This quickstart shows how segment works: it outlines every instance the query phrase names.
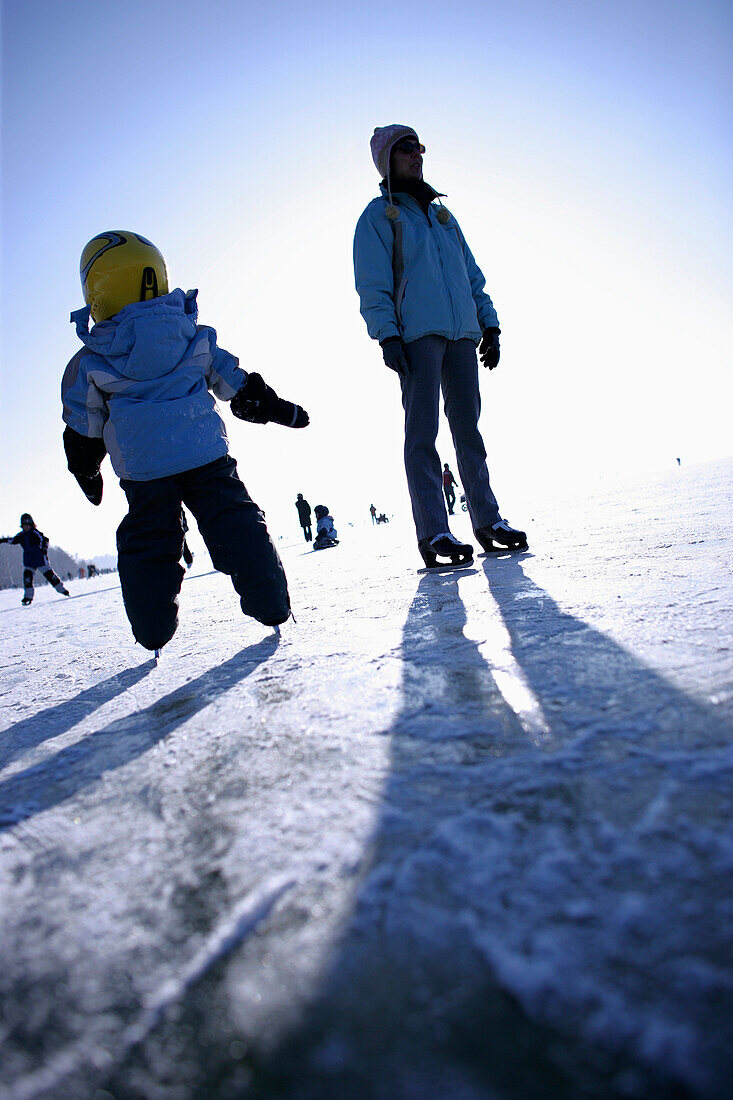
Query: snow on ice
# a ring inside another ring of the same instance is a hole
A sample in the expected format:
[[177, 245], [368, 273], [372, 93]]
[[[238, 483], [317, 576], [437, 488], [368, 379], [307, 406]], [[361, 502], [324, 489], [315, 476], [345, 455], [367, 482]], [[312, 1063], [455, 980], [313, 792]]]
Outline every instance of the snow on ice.
[[[718, 1097], [731, 1094], [733, 1015], [731, 540], [731, 461], [510, 513], [529, 532], [530, 555], [478, 558], [471, 569], [418, 576], [419, 559], [408, 525], [347, 527], [340, 547], [317, 554], [300, 542], [283, 550], [297, 622], [285, 625], [280, 638], [242, 615], [228, 580], [197, 560], [181, 595], [181, 626], [158, 663], [133, 644], [114, 575], [72, 583], [69, 601], [42, 586], [31, 608], [20, 609], [18, 590], [0, 592], [3, 728], [0, 743], [1, 978], [0, 1086], [12, 1100], [231, 1097], [355, 1098]], [[459, 515], [454, 533], [471, 536], [465, 515]]]

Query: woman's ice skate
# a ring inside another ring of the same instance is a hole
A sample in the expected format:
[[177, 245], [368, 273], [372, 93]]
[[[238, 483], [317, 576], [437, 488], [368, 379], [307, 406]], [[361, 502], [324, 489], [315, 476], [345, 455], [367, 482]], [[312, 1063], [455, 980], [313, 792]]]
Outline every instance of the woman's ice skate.
[[[459, 568], [473, 563], [473, 547], [469, 544], [460, 543], [450, 532], [443, 532], [431, 538], [424, 538], [418, 541], [418, 548], [428, 570]], [[448, 561], [440, 561], [439, 558], [448, 558]]]
[[526, 551], [528, 547], [527, 537], [524, 531], [513, 529], [503, 518], [494, 524], [476, 529], [474, 533], [485, 553], [493, 553], [511, 551]]

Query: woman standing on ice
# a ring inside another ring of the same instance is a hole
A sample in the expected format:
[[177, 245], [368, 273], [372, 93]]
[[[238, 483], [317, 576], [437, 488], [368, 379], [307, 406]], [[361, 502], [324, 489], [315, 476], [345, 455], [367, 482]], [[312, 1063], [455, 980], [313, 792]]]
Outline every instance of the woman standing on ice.
[[435, 447], [441, 386], [474, 534], [484, 549], [527, 549], [526, 535], [503, 520], [489, 481], [485, 449], [478, 427], [480, 408], [476, 345], [483, 364], [492, 370], [499, 363], [499, 321], [490, 297], [484, 291], [485, 282], [455, 218], [440, 202], [440, 194], [423, 180], [423, 147], [412, 127], [395, 124], [376, 128], [371, 139], [372, 158], [382, 178], [381, 195], [370, 202], [358, 221], [353, 245], [356, 285], [369, 335], [380, 342], [385, 363], [399, 375], [405, 416], [405, 465], [420, 553], [428, 567], [438, 565], [437, 554], [459, 564], [472, 561], [473, 547], [459, 542], [450, 534], [443, 493], [440, 461]]
[[34, 576], [36, 570], [41, 570], [46, 579], [60, 595], [69, 596], [70, 594], [52, 568], [47, 557], [49, 540], [36, 526], [31, 514], [25, 513], [20, 518], [21, 529], [14, 537], [0, 537], [0, 543], [18, 544], [23, 548], [24, 582], [24, 593], [21, 603], [26, 606], [30, 605], [34, 596]]

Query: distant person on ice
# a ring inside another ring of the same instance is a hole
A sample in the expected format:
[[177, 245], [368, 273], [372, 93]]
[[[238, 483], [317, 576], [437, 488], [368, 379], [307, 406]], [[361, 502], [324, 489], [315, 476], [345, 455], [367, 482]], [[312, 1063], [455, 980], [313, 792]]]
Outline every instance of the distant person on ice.
[[457, 484], [453, 475], [449, 468], [448, 463], [444, 463], [443, 474], [442, 473], [443, 488], [449, 515], [453, 515], [456, 498], [454, 488]]
[[376, 521], [377, 511], [373, 503], [372, 503], [369, 509], [373, 525]]
[[36, 526], [31, 514], [25, 513], [20, 517], [20, 530], [15, 536], [1, 537], [0, 543], [6, 543], [20, 545], [23, 551], [23, 567], [24, 593], [21, 603], [26, 606], [32, 603], [34, 595], [34, 575], [38, 569], [60, 595], [69, 596], [70, 594], [59, 577], [55, 573], [50, 564], [47, 556], [49, 540]]
[[333, 518], [329, 513], [328, 508], [322, 505], [315, 506], [315, 514], [317, 522], [317, 534], [312, 546], [316, 550], [320, 550], [338, 545], [338, 540]]
[[304, 498], [302, 493], [298, 493], [295, 504], [299, 517], [299, 521], [304, 533], [305, 541], [308, 542], [312, 541], [312, 514], [310, 505]]
[[[179, 562], [183, 548], [182, 503], [193, 514], [216, 569], [230, 576], [244, 613], [272, 627], [288, 619], [290, 606], [286, 576], [262, 515], [237, 475], [236, 462], [228, 455], [227, 436], [212, 395], [230, 401], [234, 415], [255, 424], [275, 422], [299, 429], [310, 421], [303, 408], [280, 399], [258, 374], [243, 372], [234, 356], [217, 346], [215, 329], [197, 324], [197, 291], [169, 291], [164, 258], [151, 242], [134, 233], [113, 230], [94, 237], [83, 250], [80, 268], [86, 307], [71, 314], [83, 346], [66, 367], [62, 385], [64, 440], [69, 469], [92, 504], [101, 503], [103, 486], [99, 467], [107, 452], [127, 498], [130, 509], [117, 530], [118, 566], [125, 608], [136, 640], [149, 650], [158, 650], [175, 634], [178, 618], [178, 597], [184, 572]], [[95, 324], [89, 332], [90, 313]]]
[[478, 429], [480, 406], [476, 344], [483, 364], [493, 370], [499, 362], [499, 321], [491, 300], [484, 290], [485, 281], [453, 215], [440, 202], [441, 195], [423, 180], [423, 147], [412, 127], [395, 124], [376, 128], [371, 139], [371, 154], [381, 178], [381, 195], [370, 202], [358, 221], [353, 245], [356, 285], [369, 335], [381, 344], [384, 361], [400, 378], [405, 419], [405, 468], [420, 552], [428, 567], [438, 564], [436, 554], [460, 564], [472, 560], [473, 546], [458, 542], [449, 531], [436, 441], [441, 386], [474, 533], [485, 550], [495, 549], [495, 542], [512, 549], [526, 548], [526, 535], [503, 520], [489, 481], [484, 444]]

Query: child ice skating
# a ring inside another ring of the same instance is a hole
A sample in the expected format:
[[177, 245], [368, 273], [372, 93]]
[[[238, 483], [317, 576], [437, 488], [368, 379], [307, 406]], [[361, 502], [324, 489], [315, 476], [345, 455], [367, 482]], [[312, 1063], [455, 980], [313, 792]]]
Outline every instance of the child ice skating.
[[69, 596], [70, 594], [59, 577], [55, 573], [50, 564], [47, 556], [49, 540], [36, 526], [31, 514], [25, 513], [20, 518], [21, 530], [14, 536], [0, 538], [0, 542], [20, 545], [23, 551], [24, 581], [24, 594], [21, 602], [25, 607], [32, 603], [34, 595], [34, 575], [38, 569], [60, 595]]
[[229, 400], [235, 417], [262, 425], [271, 421], [300, 429], [310, 422], [305, 410], [278, 397], [259, 375], [241, 370], [237, 358], [218, 346], [215, 329], [197, 324], [197, 291], [169, 290], [164, 257], [150, 241], [134, 233], [113, 230], [94, 237], [82, 251], [80, 272], [86, 307], [71, 314], [83, 346], [66, 367], [62, 385], [64, 443], [69, 469], [90, 501], [98, 506], [104, 489], [100, 467], [107, 452], [130, 506], [117, 531], [118, 566], [125, 608], [136, 640], [149, 650], [158, 650], [170, 640], [178, 625], [178, 597], [184, 573], [179, 561], [183, 550], [182, 504], [193, 514], [216, 569], [230, 576], [244, 613], [266, 625], [277, 626], [289, 618], [290, 606], [286, 576], [261, 512], [241, 482], [212, 393], [222, 400]]
[[329, 513], [327, 507], [322, 505], [317, 505], [314, 510], [317, 522], [317, 531], [316, 536], [313, 542], [313, 549], [318, 550], [333, 547], [339, 544], [333, 518]]

